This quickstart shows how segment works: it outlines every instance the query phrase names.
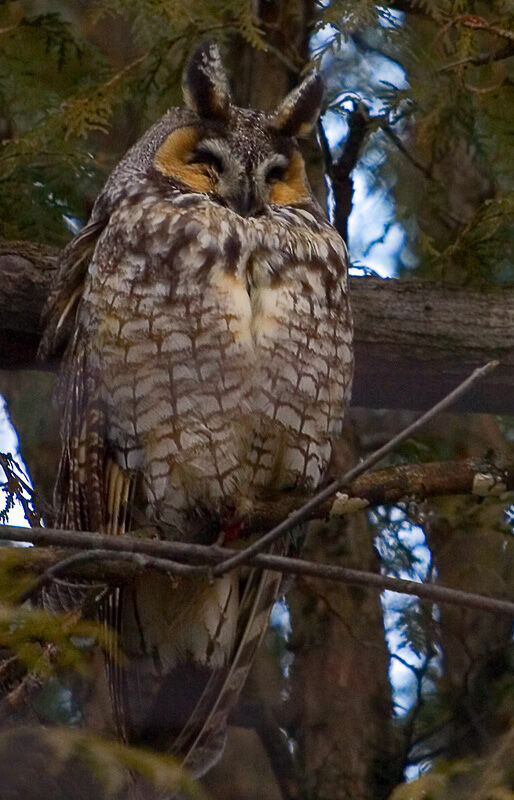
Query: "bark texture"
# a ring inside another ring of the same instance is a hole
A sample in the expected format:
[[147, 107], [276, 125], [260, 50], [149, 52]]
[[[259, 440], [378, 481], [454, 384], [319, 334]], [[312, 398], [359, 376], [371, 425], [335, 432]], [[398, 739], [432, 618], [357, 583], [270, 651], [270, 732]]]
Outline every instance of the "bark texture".
[[[512, 681], [512, 620], [473, 609], [451, 609], [441, 604], [437, 623], [433, 623], [435, 639], [443, 658], [444, 670], [439, 680], [438, 688], [446, 710], [445, 723], [434, 737], [428, 739], [427, 746], [445, 747], [445, 755], [452, 760], [486, 755], [498, 749], [502, 737], [513, 725], [507, 697]], [[453, 496], [430, 500], [425, 532], [439, 580], [445, 586], [484, 593], [498, 592], [504, 597], [512, 597], [514, 592], [514, 541], [505, 513], [510, 504], [506, 496], [481, 500]], [[480, 447], [485, 436], [491, 441], [496, 437], [498, 452], [502, 445], [500, 432], [495, 433], [495, 421], [484, 415], [478, 418], [464, 418], [461, 427], [452, 431], [453, 446], [462, 452], [473, 453]], [[503, 440], [503, 452], [507, 457], [512, 453], [508, 443]]]
[[[301, 797], [322, 800], [385, 800], [398, 780], [393, 730], [391, 692], [388, 680], [388, 658], [379, 594], [356, 587], [337, 586], [318, 579], [301, 577], [288, 597], [292, 615], [294, 661], [291, 680], [292, 732], [298, 744], [303, 777]], [[311, 535], [303, 551], [305, 556], [316, 560], [335, 559], [346, 566], [357, 564], [376, 571], [378, 564], [368, 523], [364, 515], [356, 515], [342, 527], [341, 523], [329, 526], [319, 535]]]

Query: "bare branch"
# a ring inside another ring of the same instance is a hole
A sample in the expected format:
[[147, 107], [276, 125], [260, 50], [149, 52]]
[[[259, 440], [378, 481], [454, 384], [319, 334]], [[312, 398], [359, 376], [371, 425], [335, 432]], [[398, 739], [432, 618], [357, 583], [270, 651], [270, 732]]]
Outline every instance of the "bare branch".
[[437, 72], [444, 72], [466, 64], [473, 66], [480, 66], [509, 58], [514, 55], [514, 45], [511, 41], [494, 51], [487, 51], [475, 56], [469, 56], [444, 65], [438, 68]]
[[436, 496], [462, 494], [473, 494], [477, 496], [497, 496], [514, 489], [514, 464], [496, 463], [482, 459], [469, 458], [455, 461], [400, 465], [387, 469], [374, 471], [360, 477], [353, 482], [348, 491], [349, 498], [360, 498], [370, 506], [396, 503], [413, 499], [420, 500]]
[[[320, 519], [333, 515], [340, 516], [366, 508], [424, 500], [431, 497], [461, 494], [474, 495], [478, 497], [499, 496], [514, 489], [514, 462], [498, 456], [486, 458], [468, 458], [451, 461], [405, 464], [370, 472], [355, 479], [334, 501], [331, 497], [313, 511], [309, 518]], [[252, 503], [252, 516], [244, 520], [243, 537], [261, 533], [280, 522], [305, 504], [310, 498], [304, 494], [290, 491], [270, 496], [265, 494], [254, 497]]]
[[[101, 551], [100, 560], [95, 562], [94, 579], [118, 583], [130, 580], [143, 569], [151, 569], [157, 562], [159, 570], [171, 575], [184, 574], [184, 564], [196, 565], [186, 573], [211, 576], [215, 564], [225, 564], [233, 551], [222, 547], [163, 541], [125, 536], [112, 536], [88, 532], [21, 528], [10, 526], [0, 526], [0, 536], [6, 540], [58, 545], [70, 548], [94, 548]], [[259, 554], [247, 559], [249, 565], [288, 574], [318, 577], [347, 584], [373, 587], [380, 591], [387, 589], [395, 592], [417, 596], [437, 603], [444, 602], [514, 616], [514, 602], [434, 585], [399, 579], [336, 565], [320, 564], [300, 559], [281, 556]], [[29, 561], [28, 569], [46, 571], [61, 560], [61, 554], [53, 552], [43, 560], [41, 553], [29, 549], [24, 551]], [[66, 566], [66, 573], [73, 577], [93, 577], [93, 571], [84, 572], [82, 568], [89, 566], [92, 559], [74, 560], [72, 556]], [[121, 571], [114, 565], [119, 555], [124, 563]], [[153, 557], [146, 561], [144, 567], [136, 554]]]
[[[470, 458], [453, 461], [398, 465], [394, 467], [372, 471], [355, 479], [335, 501], [328, 499], [312, 512], [309, 518], [325, 518], [332, 514], [336, 515], [347, 514], [361, 509], [416, 500], [421, 501], [430, 497], [460, 494], [471, 494], [478, 497], [497, 496], [514, 489], [514, 463], [500, 458]], [[246, 520], [244, 535], [259, 533], [280, 522], [307, 502], [310, 497], [292, 492], [284, 492], [274, 497], [254, 497], [251, 520]]]
[[198, 573], [198, 569], [187, 564], [183, 564], [167, 559], [162, 559], [135, 552], [118, 552], [114, 555], [110, 550], [95, 549], [77, 553], [59, 561], [45, 570], [34, 585], [20, 596], [18, 600], [20, 604], [37, 596], [42, 588], [54, 578], [66, 574], [85, 564], [92, 563], [97, 564], [102, 561], [114, 561], [127, 562], [133, 565], [140, 571], [151, 569], [169, 575], [177, 575], [186, 576]]
[[397, 148], [412, 165], [422, 172], [426, 179], [432, 179], [432, 171], [430, 166], [426, 166], [416, 159], [410, 152], [403, 143], [400, 137], [394, 132], [386, 118], [385, 117], [383, 122], [380, 126], [384, 133]]
[[493, 361], [474, 371], [470, 376], [432, 408], [388, 442], [366, 458], [358, 465], [320, 491], [303, 506], [253, 544], [214, 568], [213, 575], [220, 575], [245, 561], [249, 557], [265, 550], [269, 545], [301, 522], [309, 518], [310, 513], [317, 508], [328, 498], [343, 488], [389, 453], [436, 415], [449, 407], [457, 398], [463, 394], [478, 380], [496, 368], [498, 363]]

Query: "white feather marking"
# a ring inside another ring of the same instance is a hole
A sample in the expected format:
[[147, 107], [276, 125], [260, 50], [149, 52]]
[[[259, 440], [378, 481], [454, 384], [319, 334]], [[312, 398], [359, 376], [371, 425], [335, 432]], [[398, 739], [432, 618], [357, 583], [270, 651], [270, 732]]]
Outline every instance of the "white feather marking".
[[56, 333], [58, 332], [64, 323], [69, 313], [72, 309], [76, 303], [78, 296], [79, 298], [83, 291], [83, 286], [79, 285], [73, 292], [70, 297], [60, 317], [56, 327]]

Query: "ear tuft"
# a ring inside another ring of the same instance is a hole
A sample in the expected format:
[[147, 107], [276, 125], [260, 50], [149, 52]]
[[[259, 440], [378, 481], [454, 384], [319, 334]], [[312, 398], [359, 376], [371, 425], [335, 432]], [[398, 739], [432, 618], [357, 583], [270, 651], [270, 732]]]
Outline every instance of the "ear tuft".
[[185, 102], [188, 107], [197, 112], [201, 118], [214, 119], [227, 119], [230, 102], [230, 93], [228, 81], [217, 45], [211, 42], [203, 42], [196, 49], [186, 65], [183, 75], [182, 85]]
[[271, 127], [288, 136], [306, 136], [315, 125], [320, 114], [324, 90], [323, 81], [319, 72], [309, 74], [298, 87], [288, 94], [273, 114], [270, 121]]

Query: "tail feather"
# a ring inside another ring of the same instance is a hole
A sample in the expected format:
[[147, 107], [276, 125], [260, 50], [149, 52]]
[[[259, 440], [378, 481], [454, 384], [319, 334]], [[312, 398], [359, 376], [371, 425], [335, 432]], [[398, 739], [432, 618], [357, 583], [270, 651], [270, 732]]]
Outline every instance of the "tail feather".
[[[109, 591], [99, 611], [99, 615], [104, 624], [105, 633], [106, 671], [115, 724], [120, 738], [125, 742], [129, 739], [126, 715], [126, 706], [119, 688], [124, 682], [123, 655], [120, 651], [118, 635], [121, 630], [122, 618], [123, 588], [116, 587]], [[123, 535], [129, 523], [131, 502], [135, 485], [135, 476], [122, 468], [112, 458], [107, 458], [105, 463], [104, 482], [106, 501], [106, 512], [105, 525], [106, 533], [113, 535]]]
[[202, 725], [195, 726], [195, 718], [184, 730], [180, 743], [185, 755], [184, 762], [194, 772], [198, 772], [202, 761], [209, 760], [208, 754], [219, 749], [220, 736], [224, 736], [229, 716], [235, 705], [254, 661], [256, 654], [267, 628], [271, 609], [276, 598], [280, 584], [280, 574], [264, 571], [252, 570], [247, 580], [246, 587], [242, 597], [239, 612], [237, 646], [221, 683], [215, 687], [215, 696], [208, 686], [202, 700], [204, 706], [208, 707], [208, 713], [197, 715], [197, 719], [203, 719]]

